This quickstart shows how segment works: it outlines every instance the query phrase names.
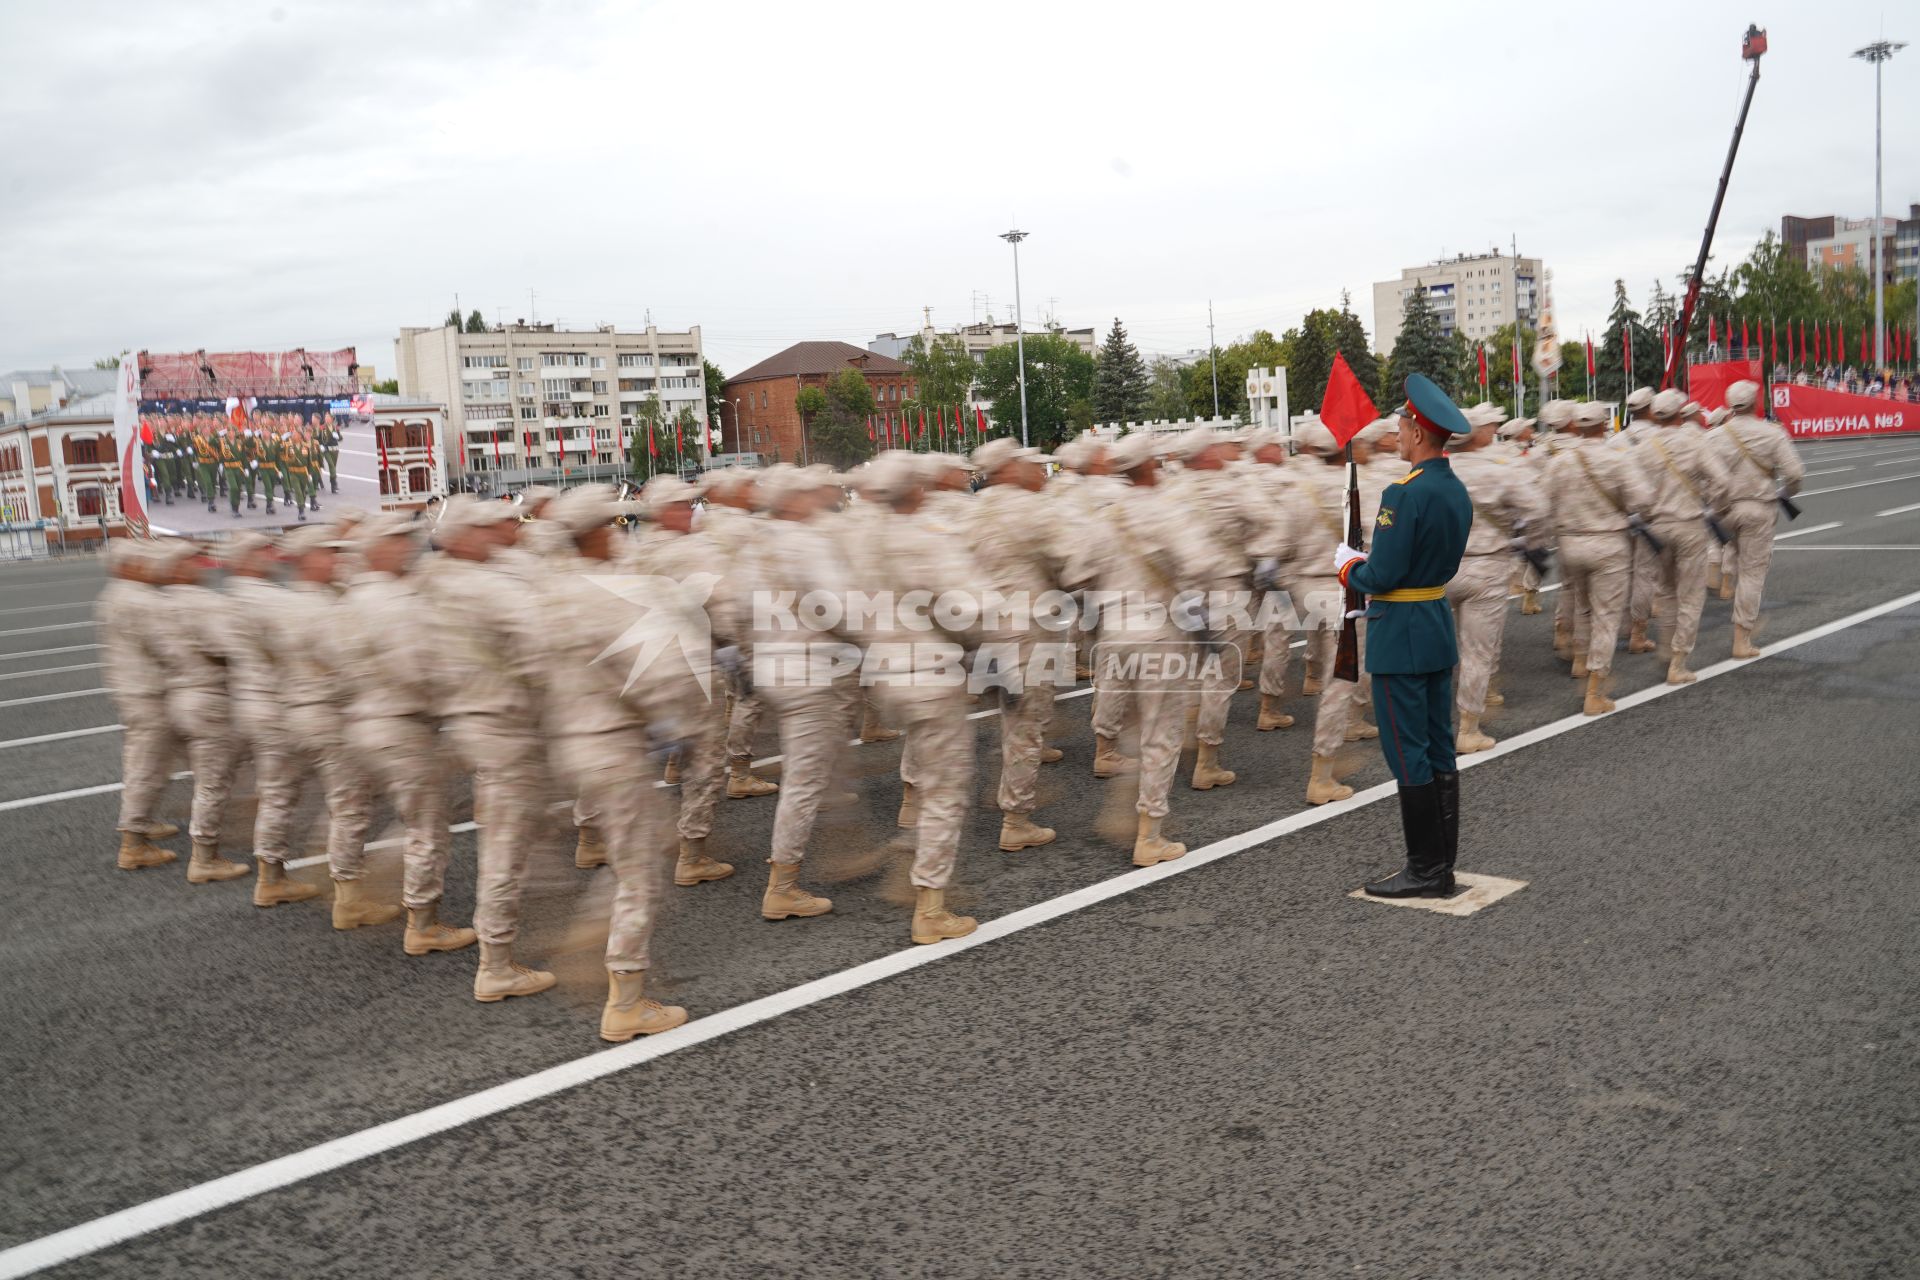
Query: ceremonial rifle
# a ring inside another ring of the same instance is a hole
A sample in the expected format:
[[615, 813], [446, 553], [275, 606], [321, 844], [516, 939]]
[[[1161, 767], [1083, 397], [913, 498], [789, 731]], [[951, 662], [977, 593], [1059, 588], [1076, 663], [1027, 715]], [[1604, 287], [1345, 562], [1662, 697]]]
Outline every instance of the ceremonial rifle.
[[[1333, 672], [1335, 679], [1357, 683], [1359, 678], [1359, 659], [1356, 615], [1363, 608], [1360, 593], [1349, 586], [1344, 594], [1342, 627], [1338, 641]], [[1363, 551], [1359, 498], [1357, 483], [1357, 469], [1350, 441], [1345, 447], [1347, 474], [1347, 544], [1356, 551]]]

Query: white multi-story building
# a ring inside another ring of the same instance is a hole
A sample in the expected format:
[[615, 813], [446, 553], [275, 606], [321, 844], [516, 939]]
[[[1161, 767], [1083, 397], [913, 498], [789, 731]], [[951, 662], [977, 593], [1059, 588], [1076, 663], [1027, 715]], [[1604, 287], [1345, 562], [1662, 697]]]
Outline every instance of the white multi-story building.
[[1389, 355], [1399, 335], [1407, 301], [1415, 288], [1424, 289], [1447, 337], [1457, 332], [1475, 340], [1487, 338], [1499, 328], [1519, 321], [1537, 323], [1540, 283], [1544, 279], [1541, 259], [1509, 256], [1496, 251], [1481, 255], [1463, 255], [1401, 270], [1399, 279], [1377, 282], [1373, 287], [1375, 351]]
[[628, 435], [647, 420], [649, 397], [658, 397], [659, 421], [671, 422], [688, 410], [696, 427], [686, 433], [690, 444], [709, 440], [700, 327], [685, 331], [621, 331], [610, 325], [586, 331], [561, 331], [551, 325], [516, 322], [487, 333], [468, 333], [454, 327], [403, 328], [396, 343], [397, 378], [402, 396], [447, 406], [447, 454], [495, 487], [623, 475]]

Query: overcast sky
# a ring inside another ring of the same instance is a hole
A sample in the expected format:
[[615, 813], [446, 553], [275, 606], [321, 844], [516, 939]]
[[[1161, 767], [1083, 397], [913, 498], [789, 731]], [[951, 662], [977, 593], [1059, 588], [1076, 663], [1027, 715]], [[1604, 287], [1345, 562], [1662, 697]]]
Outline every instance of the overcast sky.
[[[1696, 251], [1746, 77], [1738, 46], [1748, 20], [1770, 27], [1771, 46], [1717, 236], [1717, 262], [1735, 262], [1782, 213], [1872, 212], [1873, 70], [1848, 52], [1883, 34], [1920, 41], [1920, 9], [1881, 3], [1610, 3], [1127, 4], [513, 3], [88, 3], [1, 3], [0, 368], [80, 364], [114, 350], [356, 348], [387, 377], [399, 326], [438, 323], [451, 306], [575, 325], [703, 327], [709, 358], [732, 372], [795, 341], [909, 330], [1013, 313], [1011, 254], [995, 235], [1019, 223], [1025, 315], [1104, 330], [1119, 315], [1149, 352], [1204, 347], [1209, 297], [1222, 343], [1261, 326], [1280, 332], [1347, 289], [1371, 333], [1371, 283], [1437, 256], [1517, 243], [1552, 269], [1563, 332], [1600, 326], [1618, 275], [1641, 303], [1654, 276], [1670, 282]], [[1920, 46], [1886, 66], [1885, 209], [1896, 214], [1920, 198]]]

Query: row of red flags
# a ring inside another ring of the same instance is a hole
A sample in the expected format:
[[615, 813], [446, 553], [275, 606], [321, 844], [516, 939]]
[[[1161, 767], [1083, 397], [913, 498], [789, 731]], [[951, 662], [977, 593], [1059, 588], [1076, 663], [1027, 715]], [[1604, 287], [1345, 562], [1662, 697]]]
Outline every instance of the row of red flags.
[[[1843, 323], [1817, 323], [1810, 328], [1805, 321], [1781, 325], [1741, 320], [1738, 353], [1744, 357], [1764, 359], [1771, 363], [1781, 363], [1783, 346], [1787, 364], [1816, 365], [1847, 360], [1846, 332]], [[1911, 326], [1888, 326], [1885, 335], [1885, 354], [1888, 362], [1913, 363], [1915, 356], [1916, 333]], [[1730, 355], [1735, 351], [1732, 322], [1708, 318], [1708, 344], [1715, 345], [1724, 334]], [[1874, 355], [1871, 333], [1859, 329], [1858, 361], [1864, 365], [1872, 363]], [[1630, 376], [1635, 368], [1631, 329], [1623, 331], [1623, 367]], [[1662, 364], [1670, 363], [1676, 335], [1671, 325], [1662, 331]], [[1590, 378], [1596, 373], [1594, 343], [1590, 335], [1585, 340], [1587, 373]], [[1487, 352], [1483, 345], [1479, 350], [1479, 383], [1484, 387], [1488, 382]], [[1515, 352], [1515, 380], [1520, 377], [1518, 348]]]
[[[867, 423], [870, 442], [890, 448], [896, 447], [895, 415], [890, 411], [883, 414], [869, 416]], [[907, 448], [915, 439], [926, 441], [929, 437], [929, 424], [925, 409], [918, 410], [917, 429], [904, 411], [898, 416], [898, 446]], [[963, 408], [955, 406], [952, 413], [952, 430], [959, 441], [964, 442], [967, 437], [968, 428]], [[936, 406], [933, 427], [943, 444], [948, 435], [948, 419], [944, 407]], [[974, 431], [977, 438], [984, 439], [989, 428], [982, 408], [976, 407]]]

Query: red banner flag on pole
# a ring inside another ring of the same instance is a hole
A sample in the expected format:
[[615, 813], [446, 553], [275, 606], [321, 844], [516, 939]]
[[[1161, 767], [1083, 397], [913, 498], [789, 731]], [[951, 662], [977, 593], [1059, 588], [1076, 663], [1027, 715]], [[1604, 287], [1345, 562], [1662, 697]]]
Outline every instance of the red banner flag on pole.
[[1338, 444], [1345, 446], [1359, 431], [1379, 418], [1378, 412], [1342, 355], [1336, 352], [1321, 408], [1321, 419], [1334, 435]]
[[954, 419], [955, 427], [961, 447], [965, 448], [966, 428], [966, 423], [962, 406], [956, 405]]
[[1485, 388], [1488, 384], [1487, 354], [1485, 344], [1481, 343], [1478, 349], [1478, 381], [1481, 387]]
[[983, 407], [976, 406], [976, 434], [983, 441], [988, 430]]
[[877, 442], [877, 433], [873, 414], [868, 417], [867, 424], [870, 444]]
[[927, 424], [924, 409], [920, 409], [919, 414], [918, 430], [919, 438], [923, 441], [927, 438]]
[[1589, 333], [1586, 338], [1586, 352], [1587, 374], [1590, 380], [1596, 373], [1594, 347]]
[[1715, 321], [1710, 315], [1707, 322], [1708, 333], [1707, 334], [1707, 342], [1710, 347], [1714, 345], [1716, 341]]

